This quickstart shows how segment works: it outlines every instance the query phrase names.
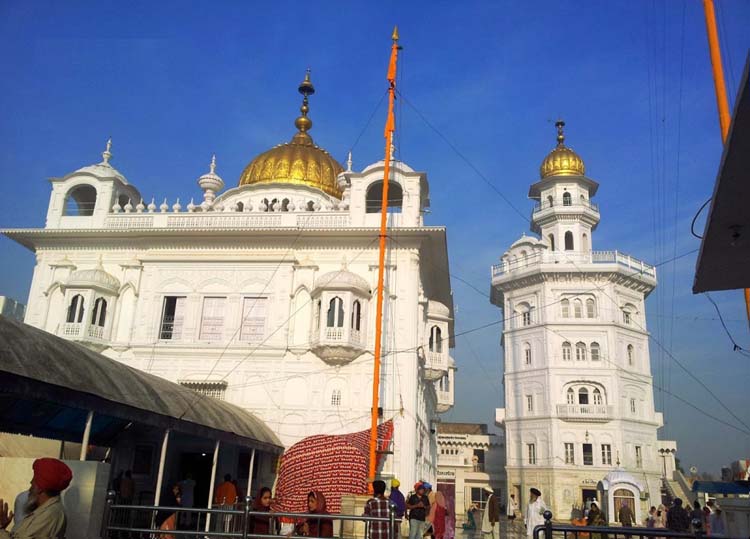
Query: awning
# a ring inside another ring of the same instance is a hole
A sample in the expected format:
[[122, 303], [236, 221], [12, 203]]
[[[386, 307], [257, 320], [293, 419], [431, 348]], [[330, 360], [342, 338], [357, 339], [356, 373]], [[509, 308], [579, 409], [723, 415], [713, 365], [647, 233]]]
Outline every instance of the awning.
[[694, 293], [709, 291], [745, 288], [750, 288], [750, 212], [747, 207], [750, 200], [750, 83], [747, 78], [750, 61], [746, 65], [728, 137], [726, 141], [698, 258], [693, 289]]
[[172, 430], [204, 438], [280, 453], [284, 448], [277, 436], [260, 419], [240, 407], [199, 394], [187, 388], [127, 366], [84, 347], [41, 330], [0, 316], [0, 431], [68, 441], [80, 442], [88, 411], [95, 411], [89, 443], [107, 447], [131, 423]]
[[[327, 510], [333, 513], [339, 512], [341, 507], [341, 496], [345, 494], [365, 494], [367, 490], [367, 480], [369, 457], [369, 445], [370, 429], [364, 431], [343, 435], [316, 435], [301, 440], [289, 448], [281, 458], [275, 497], [277, 503], [273, 508], [283, 512], [307, 512], [306, 498], [308, 493], [313, 490], [322, 492], [326, 498]], [[393, 434], [393, 421], [389, 420], [378, 426], [377, 438], [378, 442], [377, 465], [381, 462], [384, 450], [389, 447]]]
[[693, 482], [692, 491], [697, 492], [710, 494], [735, 495], [746, 495], [750, 494], [750, 482], [746, 481], [725, 482], [713, 481], [702, 481], [698, 480]]

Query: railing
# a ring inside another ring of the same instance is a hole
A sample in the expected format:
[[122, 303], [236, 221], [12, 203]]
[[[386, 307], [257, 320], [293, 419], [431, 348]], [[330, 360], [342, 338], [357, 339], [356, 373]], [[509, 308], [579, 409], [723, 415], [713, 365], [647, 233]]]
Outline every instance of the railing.
[[574, 203], [571, 199], [571, 202], [566, 204], [563, 200], [554, 200], [551, 204], [547, 199], [534, 205], [533, 214], [551, 208], [570, 208], [577, 209], [578, 207], [582, 207], [590, 209], [599, 214], [599, 209], [598, 204], [585, 200], [579, 200]]
[[[373, 534], [384, 539], [397, 539], [397, 522], [392, 505], [388, 517], [377, 517], [337, 514], [332, 515], [276, 512], [272, 513], [251, 511], [252, 499], [248, 497], [238, 504], [209, 509], [156, 506], [136, 506], [116, 504], [114, 492], [109, 492], [102, 524], [102, 539], [144, 539], [174, 537], [199, 537], [206, 539], [233, 537], [237, 538], [278, 539], [279, 518], [296, 523], [305, 522], [316, 523], [319, 530], [322, 522], [329, 521], [334, 525], [340, 522], [338, 537], [347, 536], [354, 536], [354, 526], [364, 524], [364, 536], [357, 529], [356, 537], [370, 537], [370, 527], [379, 527]], [[252, 523], [255, 517], [268, 523], [268, 534], [254, 533]], [[300, 523], [294, 528], [301, 528]], [[385, 533], [379, 534], [380, 529]]]
[[101, 340], [104, 338], [104, 327], [96, 325], [89, 325], [87, 333], [90, 338]]
[[447, 370], [447, 354], [442, 352], [438, 352], [428, 351], [426, 354], [427, 359], [426, 366], [428, 368], [440, 370]]
[[105, 220], [105, 227], [111, 229], [132, 229], [165, 228], [187, 229], [200, 228], [275, 228], [279, 227], [300, 228], [344, 228], [350, 226], [350, 216], [348, 212], [327, 212], [318, 214], [311, 212], [251, 212], [227, 211], [219, 212], [215, 211], [205, 212], [175, 212], [171, 211], [167, 213], [110, 213]]
[[325, 339], [331, 341], [340, 341], [344, 340], [344, 331], [343, 327], [325, 327]]
[[[687, 539], [704, 539], [706, 535], [702, 529], [701, 519], [695, 519], [691, 521], [692, 532], [686, 530], [678, 532], [662, 528], [610, 526], [593, 526], [560, 524], [552, 522], [553, 516], [550, 511], [544, 511], [545, 524], [536, 526], [533, 530], [533, 539], [599, 539], [664, 538]], [[740, 539], [726, 536], [722, 536], [722, 539]]]
[[491, 266], [492, 278], [516, 271], [524, 270], [542, 264], [562, 264], [566, 263], [575, 264], [616, 264], [634, 270], [634, 274], [639, 273], [656, 278], [656, 271], [655, 267], [628, 255], [615, 250], [611, 251], [547, 251], [512, 260], [506, 260], [499, 264]]
[[61, 325], [60, 331], [60, 335], [64, 337], [78, 337], [83, 334], [83, 323], [65, 323]]
[[160, 331], [160, 340], [180, 340], [182, 335], [182, 319], [177, 319], [173, 316], [163, 316]]
[[564, 419], [572, 419], [584, 421], [589, 420], [607, 420], [611, 418], [613, 414], [613, 406], [609, 405], [587, 404], [557, 404], [557, 415]]

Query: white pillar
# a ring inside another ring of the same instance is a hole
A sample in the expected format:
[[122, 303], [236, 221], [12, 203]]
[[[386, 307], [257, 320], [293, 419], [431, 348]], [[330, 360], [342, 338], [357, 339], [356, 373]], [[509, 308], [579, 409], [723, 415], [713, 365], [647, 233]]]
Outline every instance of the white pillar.
[[160, 502], [161, 490], [162, 490], [164, 469], [170, 433], [170, 429], [166, 429], [164, 433], [160, 456], [160, 457], [155, 494], [154, 506], [158, 506]]
[[84, 431], [82, 441], [82, 445], [79, 458], [80, 461], [85, 461], [87, 454], [87, 449], [89, 442], [94, 413], [93, 410], [88, 412]]
[[252, 495], [251, 491], [251, 487], [253, 479], [254, 459], [255, 461], [256, 449], [252, 448], [251, 455], [249, 465], [248, 481], [247, 490], [247, 497]]
[[[218, 460], [220, 445], [220, 441], [216, 440], [214, 449], [212, 467], [207, 506], [208, 509], [211, 509], [213, 500]], [[209, 532], [210, 528], [211, 514], [209, 513], [206, 518], [205, 532]]]

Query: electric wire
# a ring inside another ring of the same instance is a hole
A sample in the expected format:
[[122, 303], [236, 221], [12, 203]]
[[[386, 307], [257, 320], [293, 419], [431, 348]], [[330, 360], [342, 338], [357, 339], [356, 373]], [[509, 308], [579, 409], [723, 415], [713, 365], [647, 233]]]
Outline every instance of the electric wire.
[[705, 292], [703, 295], [705, 296], [715, 309], [719, 318], [721, 324], [726, 334], [731, 342], [733, 346], [733, 350], [748, 353], [750, 353], [750, 349], [746, 349], [738, 344], [730, 332], [723, 318], [722, 314], [716, 301], [712, 298], [708, 292]]
[[712, 197], [708, 198], [700, 207], [697, 211], [693, 218], [691, 222], [690, 230], [692, 235], [698, 239], [702, 240], [703, 236], [698, 235], [695, 231], [694, 228], [696, 221], [701, 214], [704, 208], [712, 201]]

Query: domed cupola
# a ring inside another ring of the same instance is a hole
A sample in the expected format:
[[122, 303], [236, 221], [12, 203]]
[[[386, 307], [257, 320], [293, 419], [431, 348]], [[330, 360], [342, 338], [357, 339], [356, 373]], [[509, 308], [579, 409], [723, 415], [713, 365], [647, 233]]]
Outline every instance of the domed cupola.
[[68, 278], [66, 282], [66, 287], [70, 288], [95, 289], [117, 295], [120, 287], [120, 283], [118, 279], [104, 270], [99, 264], [96, 268], [80, 270], [73, 272]]
[[281, 144], [259, 155], [248, 164], [241, 175], [239, 185], [273, 184], [303, 185], [318, 189], [341, 200], [342, 192], [336, 179], [344, 169], [327, 151], [314, 144], [313, 140], [308, 133], [312, 126], [312, 122], [308, 116], [308, 96], [315, 92], [308, 70], [298, 90], [303, 96], [303, 102], [300, 109], [301, 115], [294, 121], [298, 131], [288, 143]]
[[585, 166], [581, 157], [574, 151], [564, 144], [565, 137], [563, 130], [565, 122], [559, 119], [555, 124], [558, 132], [557, 137], [557, 145], [544, 159], [540, 167], [540, 177], [543, 179], [554, 176], [583, 176], [585, 173]]

